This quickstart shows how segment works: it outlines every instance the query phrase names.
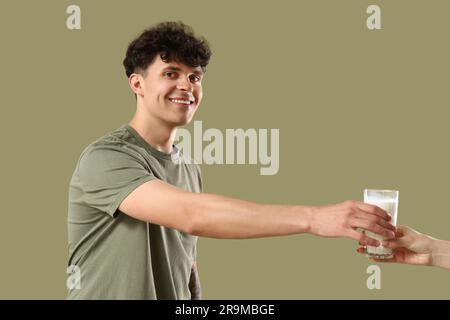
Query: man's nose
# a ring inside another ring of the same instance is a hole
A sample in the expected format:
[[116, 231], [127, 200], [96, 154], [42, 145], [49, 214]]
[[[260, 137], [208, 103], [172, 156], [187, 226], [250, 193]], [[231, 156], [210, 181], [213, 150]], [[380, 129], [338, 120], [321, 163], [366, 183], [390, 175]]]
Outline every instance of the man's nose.
[[190, 80], [189, 77], [180, 77], [178, 82], [177, 84], [177, 88], [181, 90], [192, 92], [193, 90], [193, 85]]

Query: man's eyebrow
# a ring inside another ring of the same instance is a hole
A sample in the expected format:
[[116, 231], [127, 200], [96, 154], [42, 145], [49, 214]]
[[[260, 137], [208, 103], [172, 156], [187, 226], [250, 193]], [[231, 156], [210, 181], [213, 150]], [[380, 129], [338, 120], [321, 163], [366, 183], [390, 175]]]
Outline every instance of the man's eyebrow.
[[[168, 66], [164, 68], [163, 71], [182, 71], [182, 69], [176, 66]], [[204, 74], [203, 71], [199, 70], [194, 70], [193, 73], [197, 75], [202, 75]]]

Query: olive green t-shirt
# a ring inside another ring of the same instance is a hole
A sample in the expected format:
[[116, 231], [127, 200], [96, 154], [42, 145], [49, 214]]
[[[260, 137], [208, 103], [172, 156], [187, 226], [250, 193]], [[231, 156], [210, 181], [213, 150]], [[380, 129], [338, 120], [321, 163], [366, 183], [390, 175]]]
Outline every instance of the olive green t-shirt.
[[175, 146], [171, 155], [161, 152], [151, 146], [128, 123], [90, 144], [81, 154], [70, 182], [69, 191], [68, 217], [69, 265], [74, 270], [79, 270], [79, 285], [69, 288], [68, 299], [190, 299], [189, 281], [193, 262], [196, 258], [196, 249], [197, 237], [179, 231], [132, 218], [118, 210], [119, 205], [130, 193], [143, 183], [156, 178], [190, 192], [202, 192], [202, 179], [199, 166], [195, 164]]

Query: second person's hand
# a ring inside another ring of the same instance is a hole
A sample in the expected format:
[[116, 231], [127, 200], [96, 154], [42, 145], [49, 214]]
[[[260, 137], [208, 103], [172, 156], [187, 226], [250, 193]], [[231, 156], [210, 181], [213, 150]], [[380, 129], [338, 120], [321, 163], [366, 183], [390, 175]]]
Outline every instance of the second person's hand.
[[[393, 249], [394, 253], [393, 258], [387, 259], [370, 259], [371, 261], [378, 262], [391, 262], [418, 265], [432, 265], [432, 248], [433, 238], [418, 232], [407, 226], [398, 226], [396, 234], [396, 238], [389, 240], [382, 241], [382, 245], [387, 248]], [[360, 247], [356, 250], [360, 253], [365, 253], [364, 247]]]

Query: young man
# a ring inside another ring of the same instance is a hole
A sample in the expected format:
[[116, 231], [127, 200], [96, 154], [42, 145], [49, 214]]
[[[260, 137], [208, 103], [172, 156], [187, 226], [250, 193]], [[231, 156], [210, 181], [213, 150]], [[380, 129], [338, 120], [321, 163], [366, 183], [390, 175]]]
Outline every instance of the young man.
[[267, 205], [202, 193], [202, 178], [199, 166], [190, 164], [173, 143], [177, 128], [190, 123], [202, 99], [202, 81], [211, 53], [206, 39], [195, 37], [191, 29], [182, 23], [165, 22], [145, 31], [129, 45], [124, 62], [129, 84], [136, 97], [136, 113], [131, 121], [89, 145], [81, 155], [70, 183], [68, 227], [69, 239], [69, 266], [77, 266], [81, 272], [80, 284], [69, 291], [69, 299], [200, 299], [200, 284], [195, 261], [197, 236], [220, 238], [249, 238], [279, 236], [306, 233], [327, 237], [350, 237], [365, 244], [378, 245], [377, 241], [357, 232], [356, 228], [364, 228], [386, 236], [393, 236], [395, 228], [388, 222], [389, 217], [386, 212], [374, 206], [354, 201], [322, 207]]

